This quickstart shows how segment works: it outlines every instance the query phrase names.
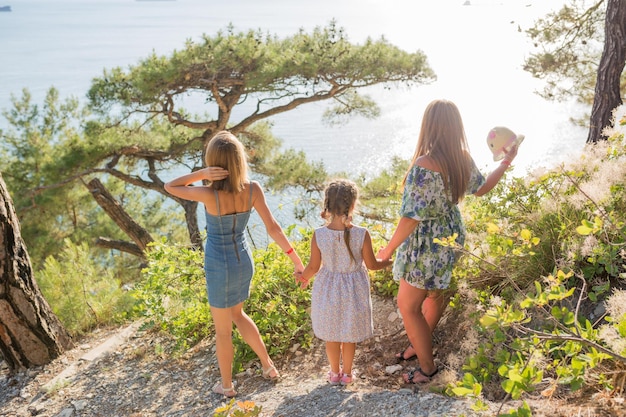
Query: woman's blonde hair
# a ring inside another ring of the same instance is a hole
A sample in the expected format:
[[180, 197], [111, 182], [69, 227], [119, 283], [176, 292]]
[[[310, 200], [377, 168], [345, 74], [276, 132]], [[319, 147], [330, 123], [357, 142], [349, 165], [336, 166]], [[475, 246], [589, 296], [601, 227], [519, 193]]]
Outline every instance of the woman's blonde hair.
[[[456, 204], [462, 201], [467, 189], [471, 173], [471, 166], [472, 162], [461, 116], [457, 106], [451, 101], [440, 99], [431, 102], [425, 110], [416, 148], [409, 171], [419, 157], [427, 155], [433, 159], [439, 166], [446, 190], [449, 194], [452, 203]], [[405, 182], [408, 174], [408, 170], [404, 180]]]
[[237, 193], [243, 191], [248, 173], [247, 156], [243, 144], [231, 133], [227, 131], [219, 131], [213, 137], [206, 146], [205, 159], [206, 166], [220, 167], [226, 169], [229, 173], [228, 177], [222, 180], [215, 181], [211, 184], [214, 189]]
[[324, 204], [322, 213], [322, 217], [329, 223], [334, 217], [338, 216], [343, 218], [344, 227], [344, 240], [348, 250], [351, 260], [356, 261], [350, 246], [350, 231], [349, 226], [351, 222], [351, 213], [356, 205], [358, 198], [358, 189], [355, 183], [346, 179], [337, 179], [330, 182], [327, 186], [324, 193]]

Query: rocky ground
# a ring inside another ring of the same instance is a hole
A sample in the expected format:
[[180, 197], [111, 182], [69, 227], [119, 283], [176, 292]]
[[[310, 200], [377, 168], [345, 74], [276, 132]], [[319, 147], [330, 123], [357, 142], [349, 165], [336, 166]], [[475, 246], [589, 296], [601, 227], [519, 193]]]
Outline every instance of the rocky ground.
[[[224, 397], [212, 393], [211, 388], [219, 378], [211, 340], [206, 340], [181, 357], [173, 358], [165, 354], [169, 343], [165, 336], [141, 330], [138, 322], [122, 328], [99, 330], [77, 344], [76, 348], [46, 366], [10, 376], [5, 369], [0, 372], [0, 416], [22, 417], [27, 416], [73, 417], [214, 416], [219, 408], [229, 403]], [[493, 416], [513, 410], [515, 403], [487, 402], [488, 409], [480, 412], [473, 411], [471, 400], [450, 398], [439, 394], [447, 382], [453, 379], [460, 368], [465, 351], [472, 349], [471, 331], [463, 317], [446, 316], [435, 336], [436, 356], [443, 370], [429, 385], [404, 387], [401, 383], [401, 372], [417, 364], [412, 361], [397, 367], [393, 355], [405, 347], [406, 339], [393, 301], [374, 298], [376, 337], [358, 346], [355, 366], [358, 376], [354, 384], [347, 387], [330, 386], [326, 381], [327, 364], [323, 344], [317, 343], [310, 351], [302, 352], [295, 345], [292, 352], [274, 361], [283, 376], [277, 383], [267, 381], [261, 377], [258, 363], [251, 363], [246, 371], [236, 376], [239, 401], [250, 401], [261, 408], [260, 416], [289, 417], [356, 416]], [[623, 397], [548, 398], [539, 395], [528, 400], [535, 416], [626, 416]]]

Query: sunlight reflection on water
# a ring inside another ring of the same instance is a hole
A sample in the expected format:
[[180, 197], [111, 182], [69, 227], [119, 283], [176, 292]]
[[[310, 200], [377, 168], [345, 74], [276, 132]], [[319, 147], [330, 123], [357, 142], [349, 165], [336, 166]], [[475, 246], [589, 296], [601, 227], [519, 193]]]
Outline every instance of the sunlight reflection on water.
[[[199, 0], [181, 0], [174, 2], [137, 2], [122, 0], [60, 0], [53, 2], [22, 0], [14, 5], [13, 12], [0, 15], [0, 43], [3, 53], [3, 64], [0, 68], [0, 108], [9, 109], [11, 93], [19, 95], [22, 88], [30, 88], [35, 102], [40, 102], [49, 86], [56, 85], [62, 97], [73, 95], [83, 99], [93, 77], [101, 76], [103, 68], [134, 65], [154, 51], [163, 55], [182, 48], [186, 39], [199, 40], [202, 33], [214, 34], [232, 22], [236, 31], [259, 29], [282, 37], [328, 24], [333, 18], [355, 44], [384, 36], [389, 43], [409, 52], [422, 50], [439, 78], [433, 84], [414, 88], [385, 90], [377, 86], [367, 90], [381, 106], [381, 117], [376, 120], [352, 119], [345, 126], [329, 127], [321, 124], [321, 115], [328, 104], [311, 104], [273, 118], [275, 134], [283, 140], [283, 147], [304, 151], [312, 161], [321, 161], [330, 173], [345, 172], [370, 178], [388, 166], [394, 155], [409, 159], [413, 153], [424, 107], [435, 98], [453, 99], [461, 111], [472, 153], [479, 167], [486, 173], [495, 166], [485, 143], [487, 132], [496, 125], [503, 125], [526, 136], [515, 164], [515, 175], [521, 175], [535, 166], [551, 166], [583, 148], [587, 130], [571, 125], [569, 117], [581, 117], [582, 111], [575, 104], [546, 102], [533, 93], [543, 85], [522, 70], [523, 60], [533, 49], [523, 32], [537, 18], [561, 6], [566, 0], [508, 0], [504, 1], [472, 0], [470, 6], [463, 6], [463, 0], [357, 0], [302, 2], [287, 0], [232, 0], [224, 3]], [[290, 194], [268, 197], [282, 225], [293, 223], [293, 206], [298, 202]], [[211, 111], [201, 98], [191, 110], [201, 113]], [[235, 116], [243, 115], [243, 109], [237, 109]]]

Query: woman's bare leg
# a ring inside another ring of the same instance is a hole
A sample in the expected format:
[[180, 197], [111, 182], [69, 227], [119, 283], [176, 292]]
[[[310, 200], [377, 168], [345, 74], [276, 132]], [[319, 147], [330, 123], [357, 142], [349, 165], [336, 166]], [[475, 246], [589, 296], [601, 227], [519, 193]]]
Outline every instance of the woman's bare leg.
[[215, 327], [216, 349], [216, 354], [222, 382], [222, 387], [227, 389], [232, 387], [232, 368], [234, 353], [232, 341], [232, 321], [231, 310], [228, 308], [219, 308], [211, 307], [211, 313]]
[[[259, 332], [258, 328], [251, 318], [243, 311], [243, 302], [230, 308], [234, 322], [243, 339], [252, 349], [259, 358], [263, 369], [266, 370], [270, 368], [274, 365], [270, 358], [265, 344]], [[268, 376], [272, 378], [278, 376], [277, 371], [271, 371]]]
[[430, 374], [436, 370], [434, 363], [432, 348], [432, 335], [430, 326], [422, 311], [422, 306], [428, 294], [428, 290], [419, 289], [412, 286], [404, 280], [401, 280], [398, 296], [398, 306], [402, 315], [405, 329], [408, 337], [418, 357], [420, 367], [424, 373]]

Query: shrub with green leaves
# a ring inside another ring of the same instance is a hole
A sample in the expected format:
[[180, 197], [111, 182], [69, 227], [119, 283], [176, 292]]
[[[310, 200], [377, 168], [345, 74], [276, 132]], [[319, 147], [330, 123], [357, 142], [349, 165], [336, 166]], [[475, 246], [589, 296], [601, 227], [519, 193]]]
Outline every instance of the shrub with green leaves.
[[119, 280], [115, 279], [113, 271], [95, 260], [97, 257], [93, 256], [86, 244], [76, 245], [66, 238], [64, 250], [56, 257], [48, 257], [44, 264], [44, 268], [36, 273], [36, 279], [45, 298], [68, 331], [73, 335], [81, 335], [100, 325], [107, 325], [120, 323], [131, 316], [134, 306], [134, 300], [129, 291], [123, 289]]
[[[207, 298], [203, 266], [203, 252], [178, 244], [168, 243], [165, 238], [152, 244], [147, 252], [148, 266], [144, 269], [142, 282], [137, 286], [135, 293], [142, 313], [148, 320], [148, 324], [172, 335], [176, 341], [175, 349], [181, 351], [187, 349], [214, 332]], [[255, 323], [272, 357], [280, 357], [296, 344], [305, 349], [311, 346], [313, 338], [310, 316], [311, 296], [310, 288], [302, 290], [293, 277], [294, 268], [291, 261], [275, 243], [270, 243], [267, 247], [253, 250], [255, 272], [252, 280], [249, 300], [245, 300], [244, 309]], [[287, 235], [298, 235], [298, 241], [292, 239], [292, 243], [306, 265], [310, 255], [310, 241], [313, 230], [300, 228], [293, 225], [286, 229]], [[234, 371], [240, 370], [257, 357], [235, 330], [233, 338], [235, 349]], [[371, 273], [373, 287], [380, 293], [397, 294], [397, 283], [393, 282], [389, 269]], [[377, 236], [375, 245], [382, 246], [381, 238]]]
[[[270, 356], [280, 357], [297, 343], [305, 349], [311, 345], [312, 339], [310, 316], [310, 290], [301, 290], [293, 275], [294, 269], [293, 264], [276, 244], [270, 243], [267, 248], [254, 250], [255, 270], [250, 297], [246, 304], [246, 311], [256, 324], [267, 346]], [[309, 249], [310, 235], [309, 231], [302, 230], [303, 241], [293, 242], [295, 248], [305, 262]], [[250, 348], [237, 337], [235, 342], [243, 352], [242, 361], [250, 360], [255, 356]], [[287, 231], [293, 230], [295, 226], [291, 226]]]
[[[184, 350], [213, 334], [213, 327], [206, 292], [203, 264], [203, 253], [178, 244], [170, 244], [163, 240], [152, 244], [147, 254], [148, 264], [143, 273], [144, 277], [136, 292], [143, 313], [152, 325], [171, 334], [176, 340], [176, 349]], [[310, 293], [302, 290], [296, 284], [293, 275], [293, 264], [276, 244], [272, 243], [267, 248], [254, 250], [255, 273], [252, 280], [250, 298], [244, 303], [244, 309], [256, 324], [271, 356], [280, 356], [296, 343], [306, 348], [310, 345], [312, 339], [309, 319]], [[234, 332], [235, 357], [234, 370], [238, 370], [255, 357], [254, 353], [237, 332]], [[304, 240], [295, 246], [299, 253], [307, 253], [308, 242]]]
[[[559, 390], [574, 391], [590, 386], [607, 392], [623, 390], [626, 359], [626, 312], [624, 300], [626, 285], [626, 195], [623, 184], [626, 178], [624, 133], [589, 148], [581, 159], [523, 179], [514, 179], [501, 182], [487, 199], [469, 199], [464, 210], [469, 231], [466, 248], [460, 248], [468, 253], [454, 270], [457, 277], [466, 279], [474, 289], [479, 320], [476, 327], [480, 339], [463, 367], [464, 375], [462, 379], [448, 386], [446, 392], [451, 395], [467, 395], [475, 397], [479, 408], [482, 396], [487, 394], [491, 400], [523, 399], [527, 393], [539, 391], [547, 397]], [[529, 406], [525, 403], [505, 416], [531, 415]], [[453, 240], [442, 239], [442, 244], [454, 244]]]
[[156, 327], [172, 335], [176, 342], [176, 350], [184, 350], [195, 344], [213, 332], [206, 291], [203, 264], [203, 252], [178, 244], [169, 244], [164, 238], [159, 241], [151, 243], [146, 253], [148, 262], [147, 267], [142, 271], [143, 279], [136, 287], [135, 295], [139, 301], [140, 311], [148, 320], [147, 325]]

